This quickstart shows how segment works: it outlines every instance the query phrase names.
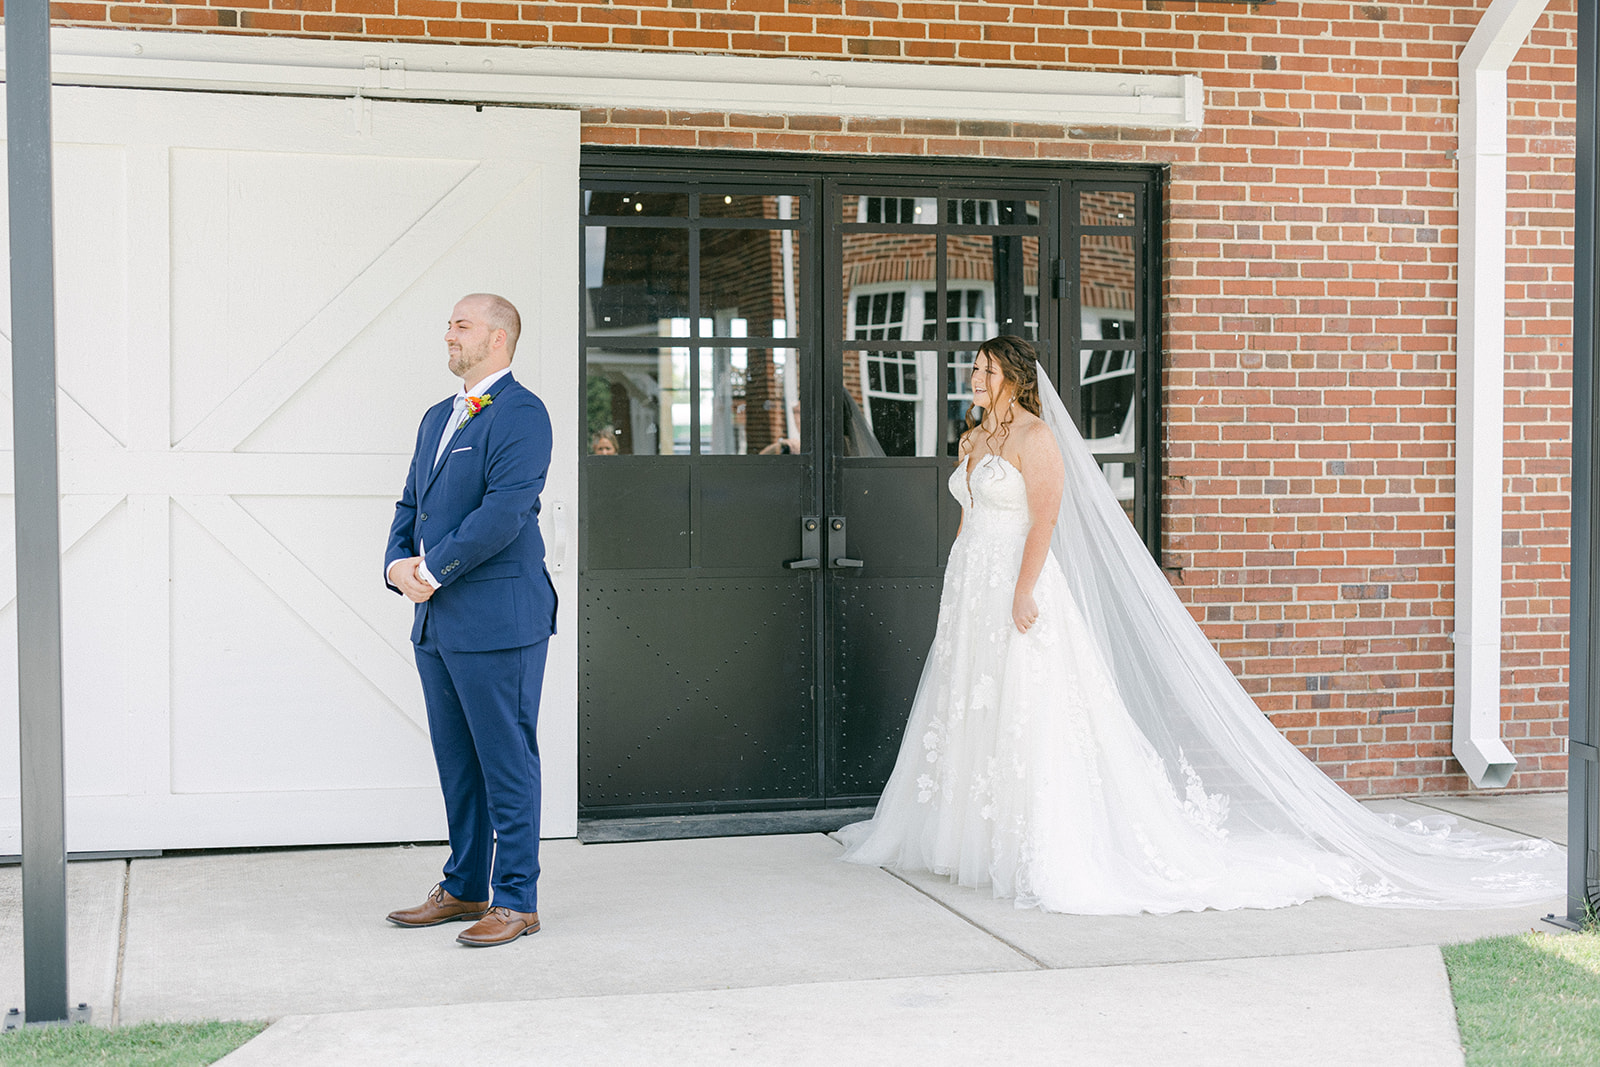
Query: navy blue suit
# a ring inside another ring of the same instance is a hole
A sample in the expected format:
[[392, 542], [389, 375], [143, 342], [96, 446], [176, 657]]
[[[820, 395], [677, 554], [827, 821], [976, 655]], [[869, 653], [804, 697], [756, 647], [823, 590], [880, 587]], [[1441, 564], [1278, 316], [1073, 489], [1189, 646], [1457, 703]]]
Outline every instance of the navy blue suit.
[[552, 429], [544, 403], [507, 374], [488, 388], [491, 402], [454, 432], [437, 464], [433, 460], [452, 409], [453, 397], [429, 409], [419, 427], [414, 457], [389, 535], [384, 568], [426, 546], [426, 565], [441, 587], [415, 609], [412, 634], [449, 826], [451, 856], [444, 870], [444, 890], [464, 901], [485, 901], [523, 912], [537, 911], [540, 775], [536, 728], [548, 638], [555, 632], [556, 596], [544, 563], [544, 544], [536, 519], [552, 451]]

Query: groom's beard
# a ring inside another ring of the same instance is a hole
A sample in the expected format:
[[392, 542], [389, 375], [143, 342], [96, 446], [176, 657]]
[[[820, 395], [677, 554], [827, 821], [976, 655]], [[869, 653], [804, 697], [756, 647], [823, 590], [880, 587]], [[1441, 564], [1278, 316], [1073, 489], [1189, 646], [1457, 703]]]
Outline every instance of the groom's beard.
[[461, 347], [450, 355], [447, 368], [458, 377], [465, 377], [466, 373], [483, 361], [488, 356], [488, 344], [486, 342], [475, 348]]

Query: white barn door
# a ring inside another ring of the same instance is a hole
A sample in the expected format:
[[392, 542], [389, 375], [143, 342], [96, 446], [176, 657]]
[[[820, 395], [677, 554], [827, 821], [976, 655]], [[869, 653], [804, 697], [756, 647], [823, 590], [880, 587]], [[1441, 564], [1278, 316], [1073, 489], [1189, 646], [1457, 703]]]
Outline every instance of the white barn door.
[[[547, 835], [576, 832], [576, 583], [565, 558], [576, 497], [576, 279], [578, 115], [569, 111], [68, 87], [55, 91], [57, 244], [68, 834], [71, 851], [426, 839], [443, 837], [444, 820], [408, 638], [410, 606], [381, 584], [383, 544], [423, 410], [458, 385], [445, 368], [442, 330], [454, 301], [467, 291], [499, 291], [520, 306], [525, 328], [513, 373], [545, 398], [555, 421], [556, 456], [542, 518], [562, 606], [543, 703]], [[0, 762], [0, 853], [19, 851], [13, 553], [10, 452], [0, 459]], [[0, 442], [10, 449], [9, 341], [0, 348]]]

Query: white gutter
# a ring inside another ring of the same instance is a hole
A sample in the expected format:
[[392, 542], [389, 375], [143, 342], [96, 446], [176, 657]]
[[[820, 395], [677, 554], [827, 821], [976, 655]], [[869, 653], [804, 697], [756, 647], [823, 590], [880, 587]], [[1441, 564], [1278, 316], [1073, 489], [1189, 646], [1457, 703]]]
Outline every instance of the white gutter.
[[1507, 69], [1550, 0], [1493, 0], [1460, 56], [1458, 317], [1457, 321], [1455, 641], [1452, 752], [1477, 787], [1503, 788], [1518, 764], [1500, 737], [1502, 534], [1503, 490], [1506, 178], [1507, 140]]

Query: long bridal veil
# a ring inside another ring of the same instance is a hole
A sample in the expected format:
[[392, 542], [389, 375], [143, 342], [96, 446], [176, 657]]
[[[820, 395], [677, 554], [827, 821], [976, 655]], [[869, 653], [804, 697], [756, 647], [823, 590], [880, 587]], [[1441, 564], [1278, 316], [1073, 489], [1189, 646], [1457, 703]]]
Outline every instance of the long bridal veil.
[[1558, 897], [1564, 884], [1565, 854], [1551, 842], [1492, 838], [1454, 827], [1454, 820], [1442, 816], [1409, 822], [1373, 813], [1354, 800], [1283, 737], [1234, 678], [1174, 592], [1128, 520], [1041, 366], [1039, 384], [1044, 419], [1056, 438], [1066, 466], [1065, 485], [1052, 547], [1132, 717], [1160, 756], [1180, 796], [1215, 810], [1226, 804], [1225, 831], [1235, 842], [1314, 867], [1327, 895], [1362, 904], [1401, 907], [1493, 907]]

